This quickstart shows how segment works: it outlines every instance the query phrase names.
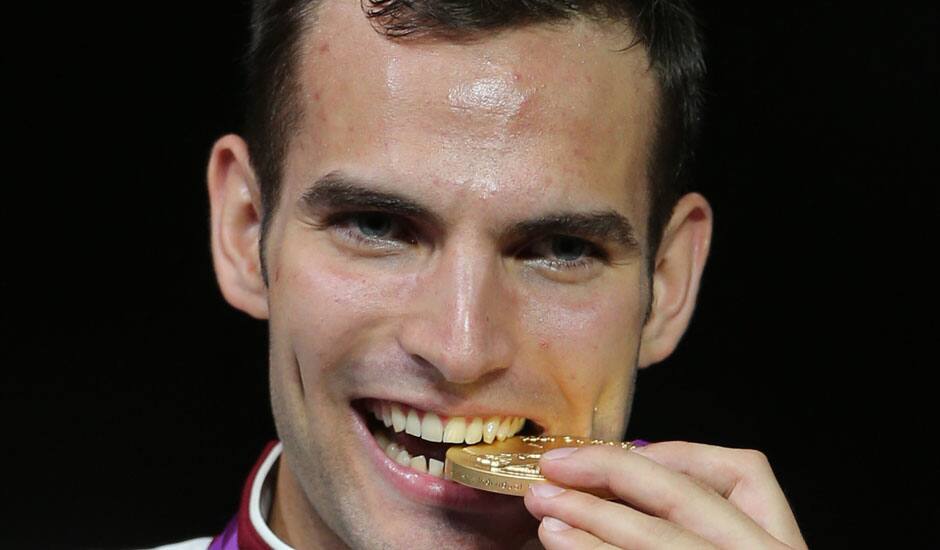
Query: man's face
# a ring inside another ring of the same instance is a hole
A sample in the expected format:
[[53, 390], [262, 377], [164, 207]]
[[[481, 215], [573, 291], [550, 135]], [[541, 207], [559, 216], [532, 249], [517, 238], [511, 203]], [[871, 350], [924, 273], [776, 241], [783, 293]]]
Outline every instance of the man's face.
[[285, 450], [278, 490], [294, 496], [293, 510], [357, 547], [518, 547], [521, 536], [534, 536], [534, 524], [519, 499], [476, 492], [399, 464], [385, 455], [371, 432], [395, 438], [410, 455], [442, 456], [448, 444], [424, 442], [375, 420], [372, 409], [414, 409], [419, 419], [436, 412], [445, 428], [449, 418], [525, 417], [544, 432], [618, 439], [624, 433], [644, 316], [650, 295], [646, 272], [647, 162], [654, 124], [655, 82], [642, 47], [622, 51], [632, 38], [621, 29], [605, 29], [584, 21], [507, 31], [469, 43], [430, 39], [391, 41], [375, 32], [356, 2], [331, 2], [321, 9], [314, 29], [304, 38], [299, 93], [304, 115], [285, 162], [281, 199], [267, 241], [273, 407]]

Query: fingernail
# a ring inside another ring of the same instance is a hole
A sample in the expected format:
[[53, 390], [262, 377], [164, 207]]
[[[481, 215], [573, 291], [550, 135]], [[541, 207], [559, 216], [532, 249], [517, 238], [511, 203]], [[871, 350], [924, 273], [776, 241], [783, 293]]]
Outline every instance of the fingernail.
[[548, 483], [538, 483], [529, 486], [534, 495], [541, 498], [550, 498], [558, 495], [564, 492], [564, 489], [555, 485]]
[[578, 450], [578, 448], [574, 447], [569, 447], [567, 448], [563, 448], [553, 449], [543, 454], [542, 457], [543, 460], [554, 460], [566, 458]]
[[651, 443], [650, 442], [642, 439], [636, 439], [630, 442], [635, 446], [635, 447], [640, 448], [647, 446]]
[[570, 525], [562, 521], [549, 516], [545, 516], [542, 520], [542, 524], [547, 531], [558, 532], [567, 530], [572, 529]]

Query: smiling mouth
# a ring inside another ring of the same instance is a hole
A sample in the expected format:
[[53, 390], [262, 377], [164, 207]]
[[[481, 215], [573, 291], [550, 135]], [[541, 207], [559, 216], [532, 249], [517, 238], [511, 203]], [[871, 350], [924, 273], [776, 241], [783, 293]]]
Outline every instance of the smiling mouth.
[[542, 431], [535, 423], [523, 417], [494, 415], [468, 416], [448, 416], [385, 400], [367, 399], [355, 402], [354, 406], [367, 421], [367, 425], [380, 449], [393, 461], [405, 467], [439, 478], [443, 478], [444, 462], [447, 449], [456, 445], [471, 445], [483, 442], [501, 441], [519, 434], [536, 434]]

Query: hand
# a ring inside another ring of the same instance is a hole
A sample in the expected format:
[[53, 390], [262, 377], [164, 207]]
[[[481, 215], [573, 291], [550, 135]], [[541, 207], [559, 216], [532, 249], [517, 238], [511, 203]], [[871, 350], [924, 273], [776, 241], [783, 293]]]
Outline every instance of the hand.
[[[531, 487], [525, 498], [525, 506], [541, 523], [538, 536], [546, 549], [646, 548], [801, 549], [807, 548], [793, 514], [765, 456], [757, 451], [731, 449], [683, 442], [663, 442], [628, 451], [618, 447], [600, 446], [559, 449], [545, 454], [540, 464], [542, 473], [550, 482]], [[603, 499], [578, 489], [615, 495], [620, 502]]]

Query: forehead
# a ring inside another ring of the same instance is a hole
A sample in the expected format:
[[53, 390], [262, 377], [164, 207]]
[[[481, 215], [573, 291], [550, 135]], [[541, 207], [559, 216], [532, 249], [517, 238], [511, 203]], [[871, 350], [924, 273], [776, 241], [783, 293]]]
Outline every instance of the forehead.
[[535, 25], [484, 35], [468, 42], [429, 38], [391, 40], [376, 31], [356, 1], [325, 2], [318, 11], [312, 30], [303, 37], [299, 79], [303, 118], [296, 145], [308, 170], [376, 170], [389, 179], [452, 180], [453, 190], [505, 187], [509, 179], [520, 196], [536, 190], [555, 194], [593, 193], [609, 200], [625, 200], [627, 191], [645, 186], [646, 162], [654, 123], [656, 84], [643, 47], [626, 48], [633, 37], [622, 24], [605, 26], [579, 19], [550, 25]]

